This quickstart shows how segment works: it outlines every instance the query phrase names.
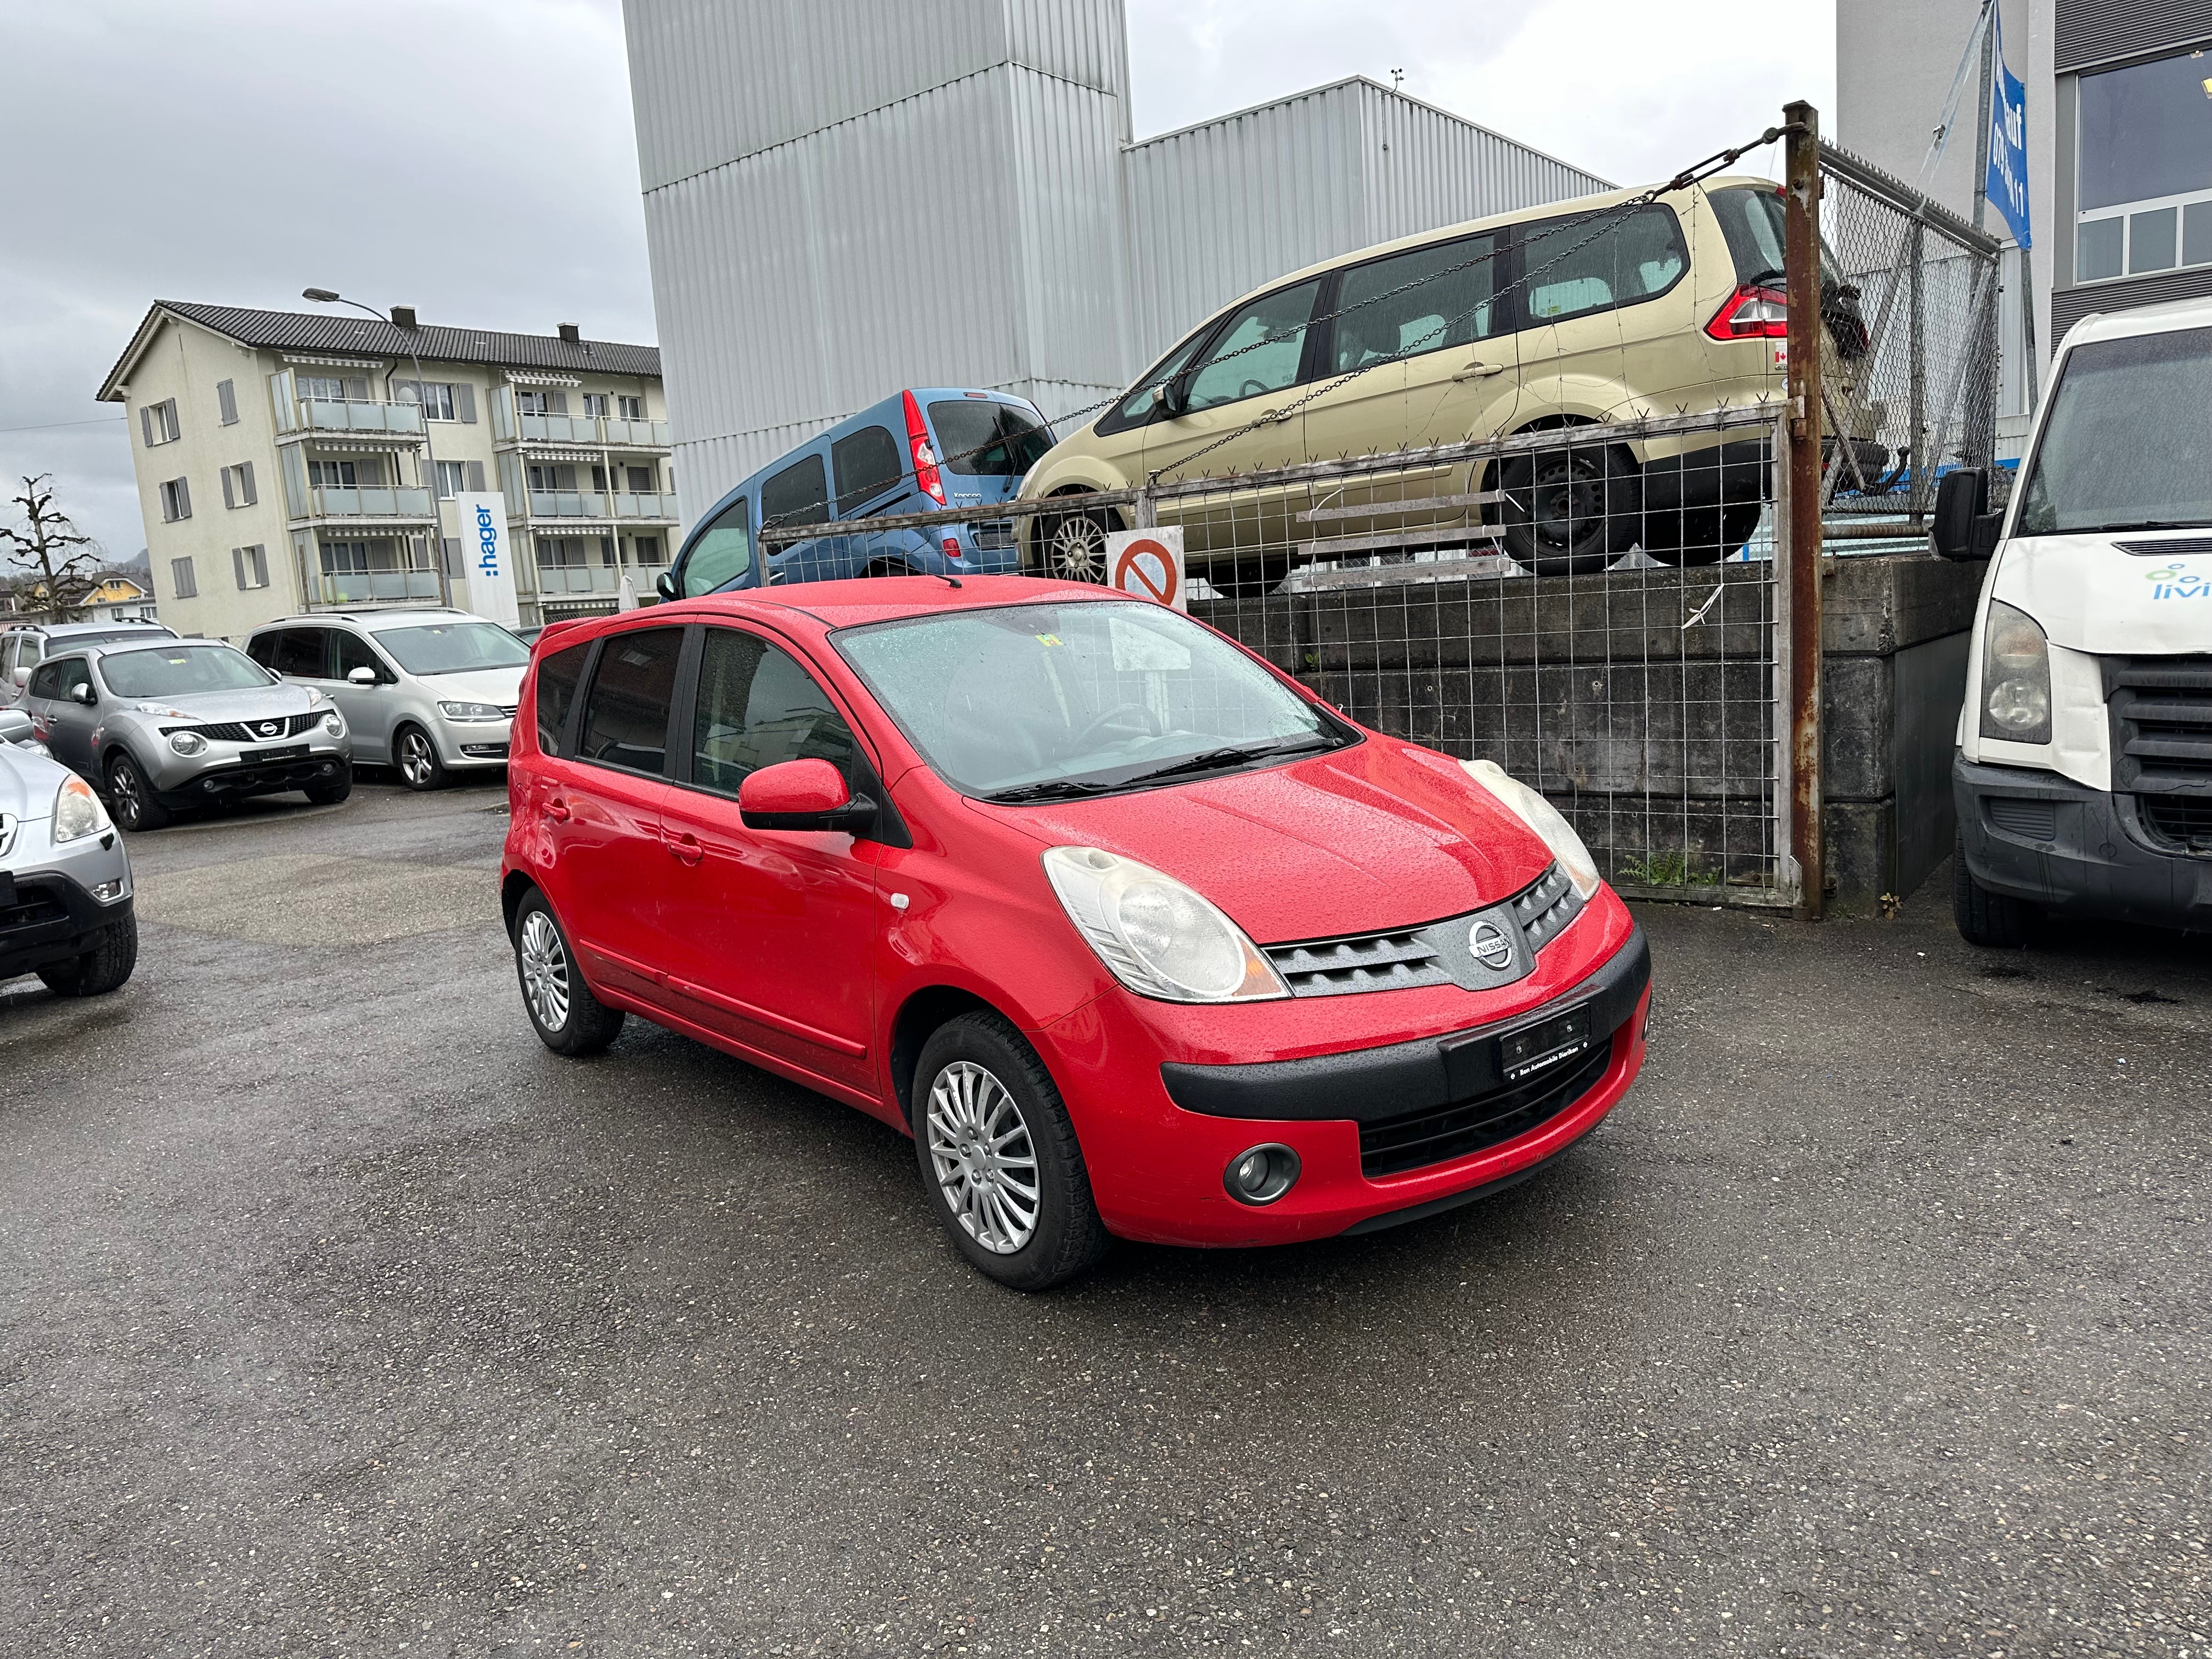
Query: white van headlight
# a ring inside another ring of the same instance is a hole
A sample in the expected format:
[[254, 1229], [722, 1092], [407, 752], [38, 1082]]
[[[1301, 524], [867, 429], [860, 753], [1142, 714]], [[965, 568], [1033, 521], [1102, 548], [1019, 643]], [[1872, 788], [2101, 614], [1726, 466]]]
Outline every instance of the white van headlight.
[[1517, 816], [1544, 842], [1581, 898], [1588, 900], [1602, 883], [1594, 860], [1574, 827], [1539, 793], [1506, 773], [1492, 761], [1477, 760], [1459, 763], [1470, 776]]
[[58, 845], [107, 830], [112, 827], [107, 814], [93, 787], [82, 779], [73, 775], [63, 781], [55, 798], [51, 830], [51, 841]]
[[1227, 1002], [1285, 998], [1291, 993], [1271, 963], [1228, 916], [1188, 886], [1133, 860], [1091, 848], [1059, 846], [1042, 854], [1044, 870], [1071, 921], [1120, 982], [1139, 995], [1176, 1002]]
[[2048, 744], [2051, 739], [2051, 695], [2048, 642], [2044, 629], [2027, 613], [2002, 601], [1991, 600], [1984, 644], [1980, 735], [1984, 738], [2031, 744]]

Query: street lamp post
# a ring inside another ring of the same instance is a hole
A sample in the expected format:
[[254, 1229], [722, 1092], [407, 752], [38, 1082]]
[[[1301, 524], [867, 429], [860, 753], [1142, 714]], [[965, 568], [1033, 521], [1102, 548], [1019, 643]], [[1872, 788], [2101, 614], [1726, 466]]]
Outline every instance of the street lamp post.
[[[433, 559], [441, 605], [451, 606], [452, 599], [443, 550], [443, 522], [438, 477], [424, 380], [419, 356], [410, 339], [410, 354], [416, 374], [417, 405], [423, 424], [424, 459], [429, 475], [429, 494], [433, 507], [434, 539]], [[333, 290], [312, 287], [302, 290], [302, 297], [315, 303], [348, 305], [380, 322], [389, 322], [387, 316], [362, 303], [347, 299]]]

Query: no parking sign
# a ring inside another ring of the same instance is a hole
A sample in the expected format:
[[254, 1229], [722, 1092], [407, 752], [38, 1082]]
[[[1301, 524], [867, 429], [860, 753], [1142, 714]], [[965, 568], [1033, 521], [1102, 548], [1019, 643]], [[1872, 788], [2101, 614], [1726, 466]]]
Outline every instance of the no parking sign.
[[1151, 599], [1185, 611], [1183, 532], [1181, 526], [1111, 532], [1106, 538], [1108, 585], [1131, 597]]

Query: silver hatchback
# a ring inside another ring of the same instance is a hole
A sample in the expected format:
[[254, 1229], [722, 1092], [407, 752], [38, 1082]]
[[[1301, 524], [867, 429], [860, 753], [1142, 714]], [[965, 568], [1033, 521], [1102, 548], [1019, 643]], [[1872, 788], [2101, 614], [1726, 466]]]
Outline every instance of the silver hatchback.
[[506, 627], [470, 613], [451, 609], [396, 608], [301, 616], [268, 625], [250, 635], [245, 649], [254, 660], [285, 679], [326, 696], [345, 715], [360, 763], [392, 764], [410, 789], [438, 789], [457, 773], [505, 768], [508, 756], [511, 726], [531, 648]]
[[343, 801], [351, 788], [351, 744], [343, 716], [327, 697], [305, 688], [286, 684], [227, 643], [173, 639], [158, 642], [94, 644], [50, 657], [32, 672], [22, 705], [52, 757], [106, 793], [117, 823], [132, 832], [159, 828], [179, 808], [220, 805], [251, 796], [297, 790], [319, 805]]

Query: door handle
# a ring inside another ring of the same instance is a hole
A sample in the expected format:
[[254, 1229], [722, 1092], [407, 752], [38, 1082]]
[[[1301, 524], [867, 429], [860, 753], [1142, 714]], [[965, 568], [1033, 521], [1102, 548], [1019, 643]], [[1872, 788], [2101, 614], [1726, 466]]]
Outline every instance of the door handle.
[[1505, 365], [1474, 362], [1468, 364], [1452, 376], [1455, 380], [1464, 380], [1491, 376], [1504, 372]]
[[696, 836], [687, 832], [668, 844], [672, 854], [687, 866], [696, 866], [702, 861], [704, 849]]
[[564, 800], [556, 797], [549, 801], [544, 807], [544, 816], [550, 821], [556, 823], [565, 823], [572, 817], [571, 810]]

